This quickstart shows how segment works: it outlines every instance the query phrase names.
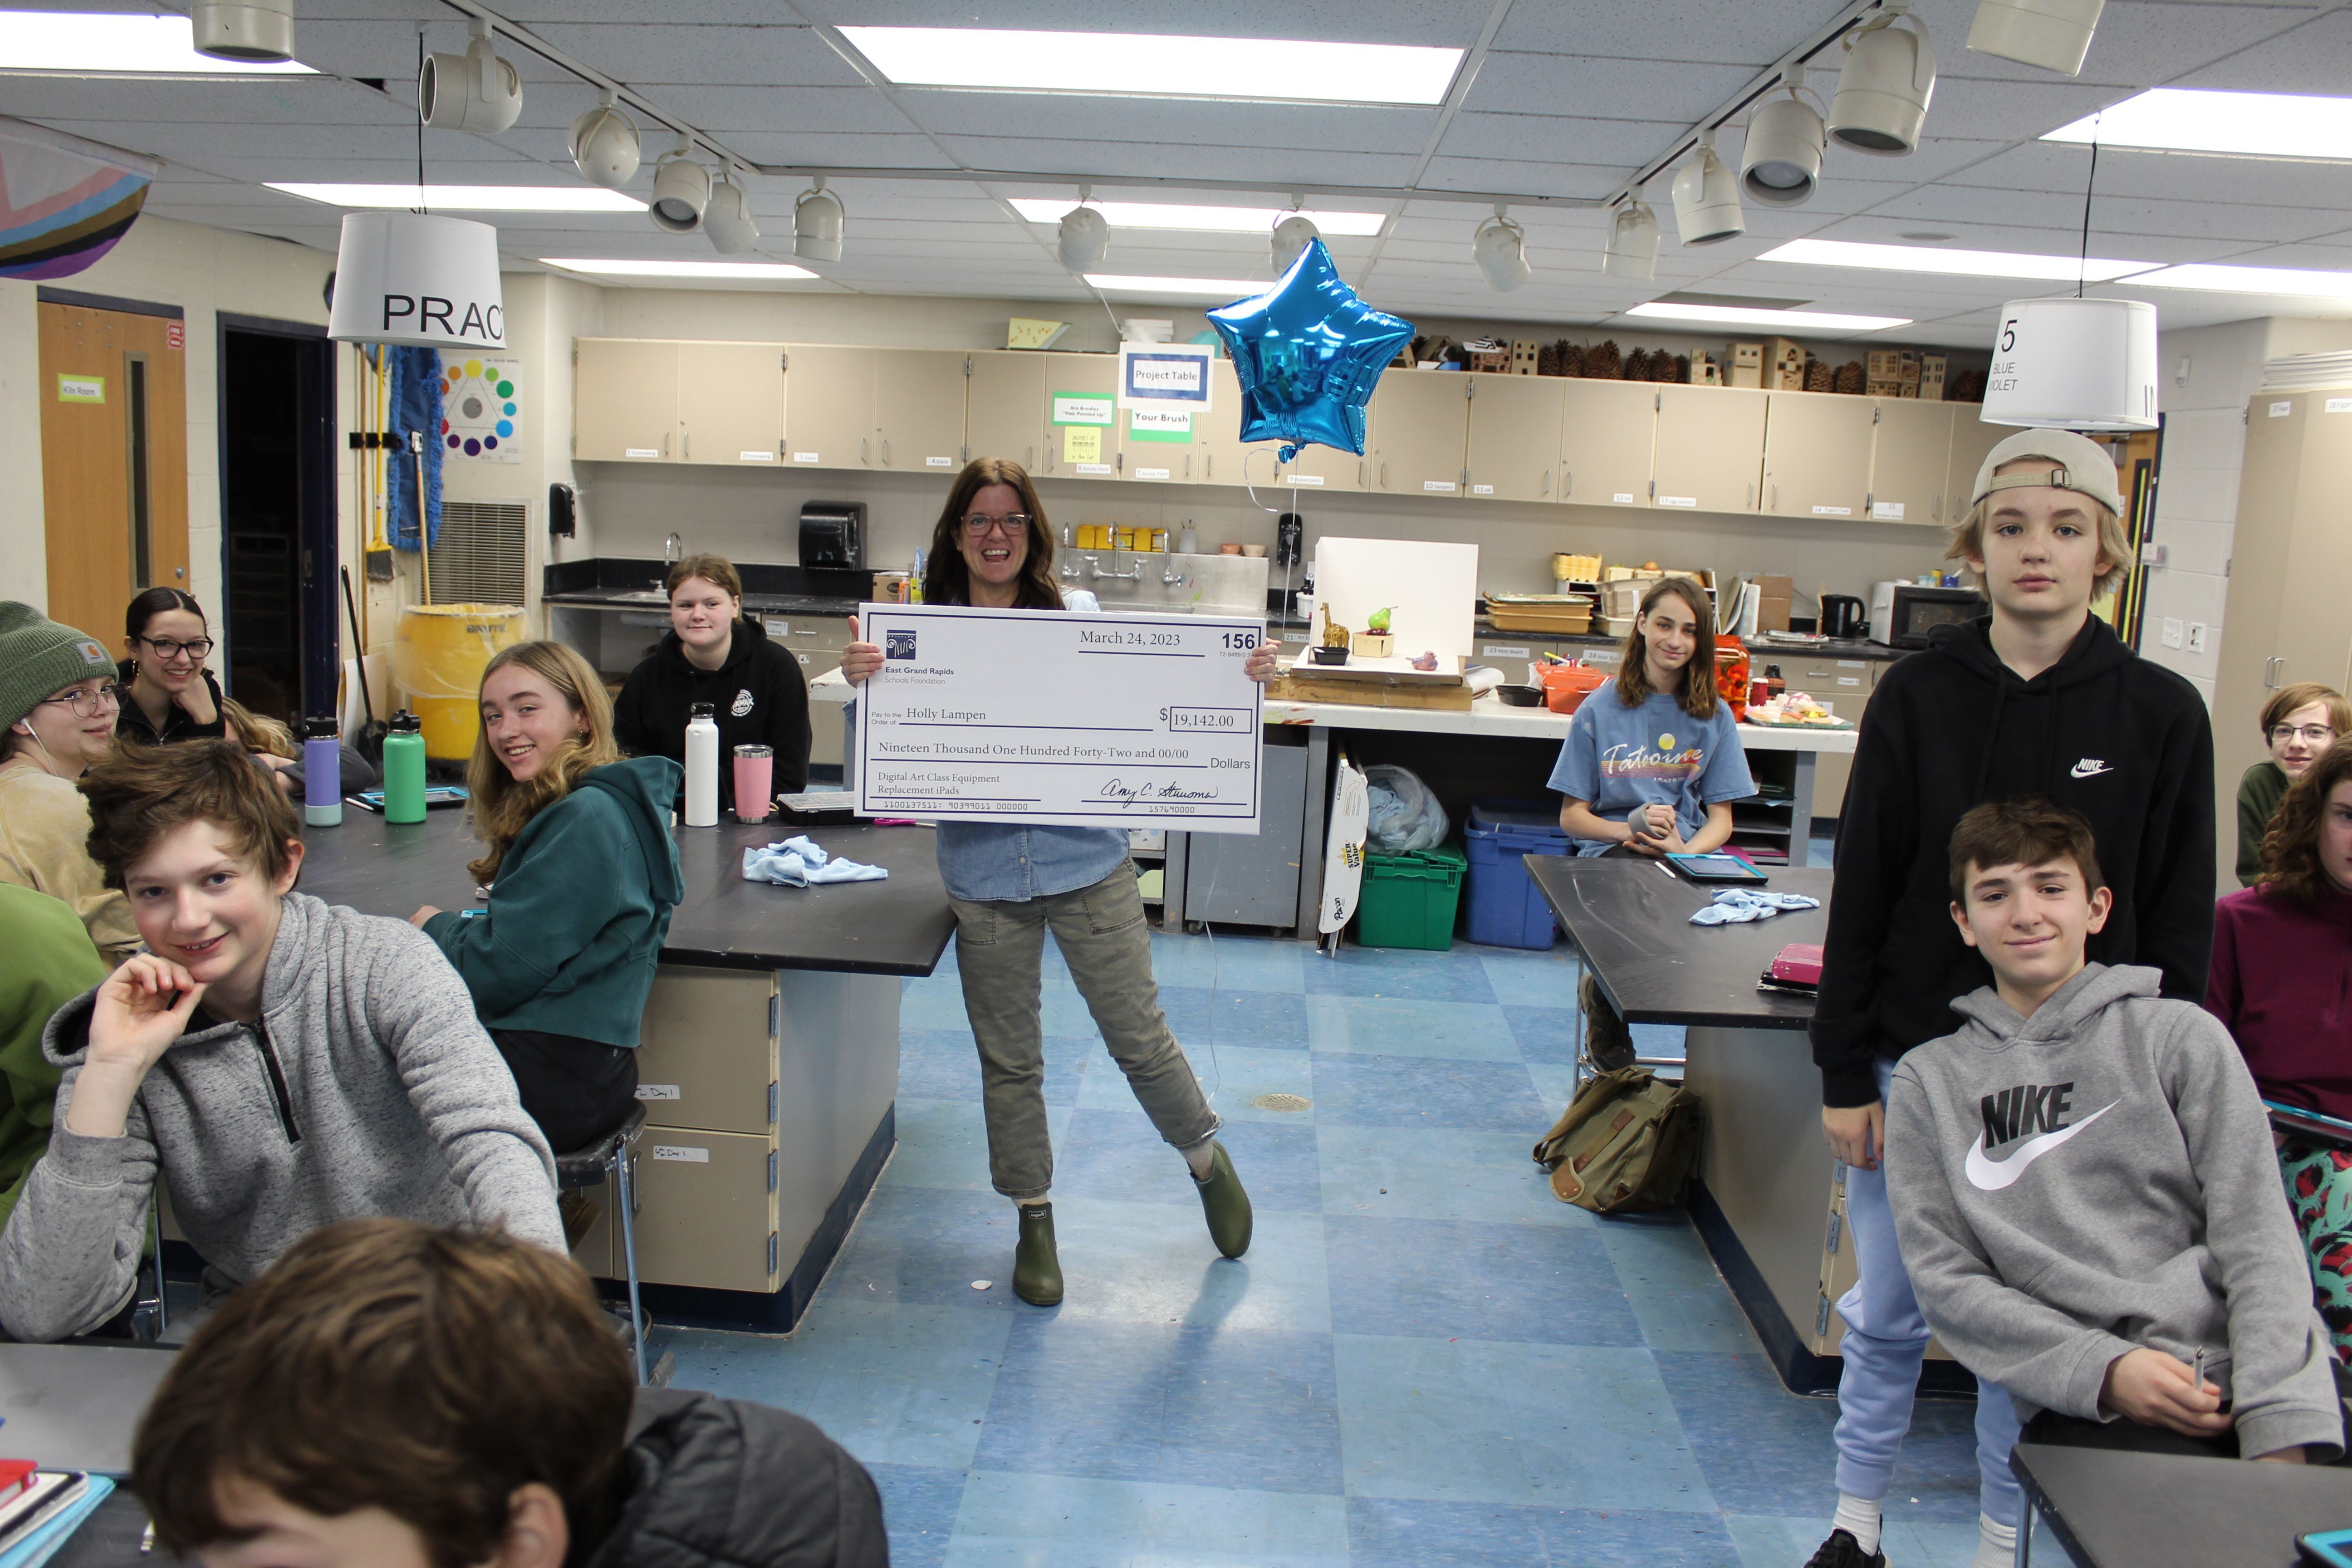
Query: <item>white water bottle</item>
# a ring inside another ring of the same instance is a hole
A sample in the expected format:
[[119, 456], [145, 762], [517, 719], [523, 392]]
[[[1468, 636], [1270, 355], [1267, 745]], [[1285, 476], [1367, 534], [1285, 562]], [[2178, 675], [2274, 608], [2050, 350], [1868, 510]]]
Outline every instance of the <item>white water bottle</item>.
[[719, 742], [714, 706], [709, 703], [692, 703], [685, 737], [686, 804], [685, 823], [688, 827], [716, 826], [718, 820], [719, 758]]

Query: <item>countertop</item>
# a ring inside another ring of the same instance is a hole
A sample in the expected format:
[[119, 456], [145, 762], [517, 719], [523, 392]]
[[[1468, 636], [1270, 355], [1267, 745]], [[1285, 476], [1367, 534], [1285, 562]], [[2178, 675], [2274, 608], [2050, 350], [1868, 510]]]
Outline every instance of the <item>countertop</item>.
[[[741, 604], [748, 614], [765, 615], [846, 617], [855, 614], [860, 601], [845, 598], [785, 594], [764, 594], [746, 591]], [[667, 618], [667, 599], [657, 594], [650, 598], [642, 596], [642, 591], [604, 588], [590, 588], [542, 595], [542, 604], [619, 612], [638, 611]]]
[[1627, 1022], [1778, 1029], [1803, 1029], [1814, 1012], [1811, 997], [1758, 989], [1757, 981], [1783, 945], [1824, 942], [1832, 877], [1829, 869], [1768, 867], [1769, 889], [1820, 898], [1822, 909], [1783, 914], [1751, 923], [1707, 927], [1689, 924], [1690, 914], [1711, 902], [1715, 889], [1685, 880], [1656, 862], [1622, 858], [1529, 857], [1525, 861], [1539, 890]]
[[[687, 889], [660, 956], [664, 963], [747, 969], [791, 969], [922, 976], [935, 969], [954, 928], [936, 864], [933, 831], [923, 827], [877, 827], [867, 824], [808, 829], [770, 823], [744, 826], [725, 816], [715, 829], [677, 828]], [[481, 851], [460, 808], [433, 809], [421, 825], [391, 825], [374, 814], [346, 805], [340, 827], [307, 827], [299, 889], [363, 912], [405, 918], [425, 903], [453, 910], [483, 904], [466, 864]], [[835, 855], [888, 868], [887, 880], [796, 889], [747, 881], [740, 875], [741, 850], [802, 833]]]

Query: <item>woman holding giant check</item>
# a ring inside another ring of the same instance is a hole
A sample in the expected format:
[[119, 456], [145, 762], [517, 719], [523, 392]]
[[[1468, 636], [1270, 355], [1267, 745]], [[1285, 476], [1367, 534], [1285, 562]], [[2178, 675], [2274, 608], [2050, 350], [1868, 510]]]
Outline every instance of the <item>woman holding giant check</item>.
[[[1252, 1205], [1216, 1133], [1220, 1125], [1159, 1005], [1144, 911], [1123, 829], [941, 821], [937, 828], [939, 866], [958, 922], [957, 958], [969, 1019], [978, 1044], [993, 1186], [1017, 1204], [1020, 1233], [1012, 1283], [1020, 1299], [1041, 1307], [1057, 1304], [1065, 1293], [1048, 1197], [1054, 1163], [1045, 1100], [1040, 983], [1043, 939], [1048, 926], [1110, 1052], [1161, 1136], [1184, 1157], [1201, 1194], [1212, 1239], [1225, 1258], [1240, 1258], [1252, 1239]], [[923, 586], [926, 603], [992, 608], [1094, 611], [1091, 594], [1060, 592], [1053, 569], [1054, 544], [1042, 505], [1024, 468], [1006, 459], [978, 458], [959, 475], [937, 521]], [[845, 648], [844, 677], [859, 684], [884, 668], [884, 649], [860, 641]], [[1253, 680], [1273, 676], [1274, 648], [1262, 645], [1244, 667]]]

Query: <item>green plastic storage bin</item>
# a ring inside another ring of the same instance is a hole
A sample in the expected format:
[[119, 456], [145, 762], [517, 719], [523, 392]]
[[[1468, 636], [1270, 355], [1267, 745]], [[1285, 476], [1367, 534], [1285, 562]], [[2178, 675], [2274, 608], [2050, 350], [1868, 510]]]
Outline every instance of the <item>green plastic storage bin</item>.
[[1452, 942], [1468, 858], [1463, 848], [1451, 845], [1394, 856], [1367, 854], [1356, 921], [1358, 943], [1364, 946], [1444, 951]]

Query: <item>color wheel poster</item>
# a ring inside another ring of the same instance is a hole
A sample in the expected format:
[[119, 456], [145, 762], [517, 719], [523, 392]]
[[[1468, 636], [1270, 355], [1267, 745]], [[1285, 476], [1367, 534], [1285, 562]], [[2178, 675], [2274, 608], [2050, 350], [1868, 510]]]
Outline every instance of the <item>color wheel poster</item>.
[[519, 358], [485, 356], [444, 360], [441, 429], [446, 458], [467, 458], [498, 463], [518, 463], [521, 458], [516, 445], [519, 426]]

